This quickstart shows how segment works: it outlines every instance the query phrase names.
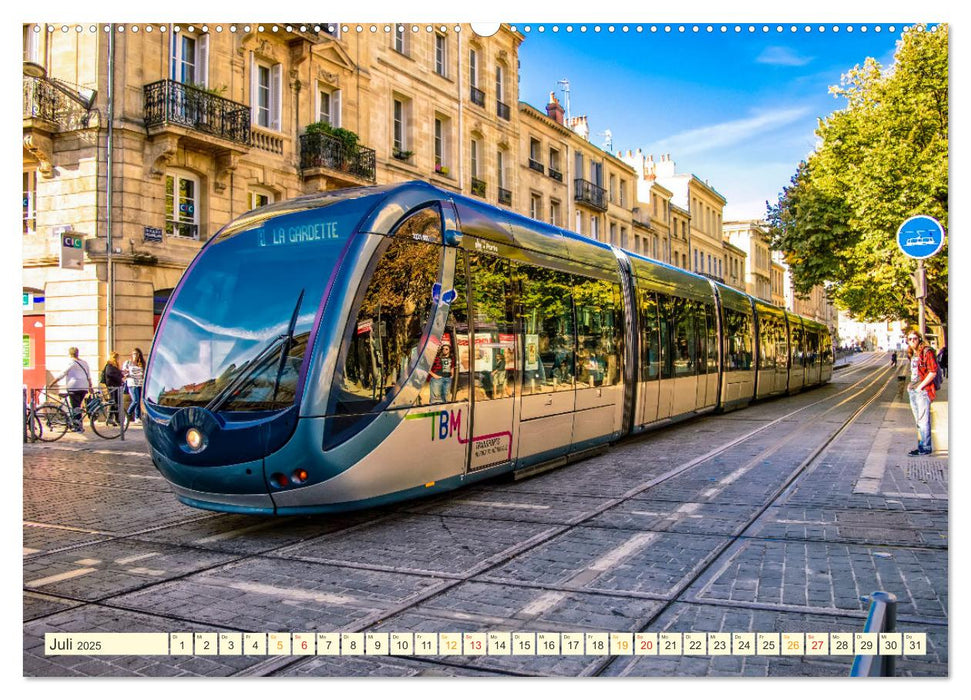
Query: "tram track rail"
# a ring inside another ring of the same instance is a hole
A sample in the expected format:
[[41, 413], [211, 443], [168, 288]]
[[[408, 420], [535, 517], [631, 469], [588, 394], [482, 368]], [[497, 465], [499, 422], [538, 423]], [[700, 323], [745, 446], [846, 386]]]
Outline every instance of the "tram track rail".
[[[638, 632], [645, 630], [682, 597], [689, 588], [708, 572], [728, 549], [744, 538], [770, 508], [787, 494], [838, 437], [877, 401], [895, 375], [878, 358], [869, 358], [853, 365], [838, 376], [844, 380], [856, 374], [861, 376], [847, 386], [791, 411], [629, 489], [620, 496], [609, 499], [563, 524], [552, 525], [531, 538], [499, 553], [460, 574], [332, 560], [311, 559], [315, 564], [434, 577], [440, 581], [392, 607], [373, 614], [334, 632], [363, 632], [386, 620], [416, 607], [468, 581], [502, 582], [488, 577], [488, 573], [501, 567], [513, 559], [544, 545], [572, 530], [587, 525], [600, 515], [737, 447], [745, 444], [772, 427], [828, 402], [834, 403], [794, 432], [803, 433], [830, 413], [862, 397], [862, 403], [811, 452], [725, 542], [712, 551], [686, 579], [679, 582], [676, 590], [663, 596], [592, 588], [588, 586], [548, 585], [517, 581], [514, 585], [565, 593], [579, 593], [659, 600], [665, 601]], [[355, 530], [400, 517], [403, 511], [400, 506], [378, 517], [330, 532], [301, 538], [254, 553], [250, 552], [214, 565], [124, 591], [125, 595], [242, 563], [254, 557], [280, 557], [286, 550], [317, 539], [337, 537]], [[294, 669], [308, 662], [309, 658], [269, 657], [234, 674], [240, 676], [267, 676]], [[221, 514], [207, 515], [173, 523], [105, 537], [97, 543], [128, 539], [137, 540], [139, 536], [193, 521], [220, 518]], [[136, 613], [145, 613], [140, 609], [109, 600], [122, 594], [116, 592], [96, 601], [60, 595], [52, 597]], [[183, 624], [238, 631], [243, 629], [166, 614], [159, 617]], [[604, 657], [596, 660], [584, 669], [582, 675], [598, 675], [617, 657]], [[91, 541], [32, 555], [37, 556], [90, 546]], [[465, 664], [442, 657], [435, 662], [454, 667], [474, 668]], [[762, 450], [750, 463], [755, 465], [775, 450]], [[848, 618], [862, 618], [866, 613], [840, 612]], [[637, 441], [650, 437], [649, 433], [631, 439]], [[182, 548], [196, 548], [190, 543], [179, 543]], [[34, 594], [50, 596], [39, 590], [30, 590]]]

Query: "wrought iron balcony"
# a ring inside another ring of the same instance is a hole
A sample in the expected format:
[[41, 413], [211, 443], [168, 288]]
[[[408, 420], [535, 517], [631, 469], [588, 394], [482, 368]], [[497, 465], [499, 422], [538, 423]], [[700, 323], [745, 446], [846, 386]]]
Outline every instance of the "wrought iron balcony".
[[542, 163], [531, 158], [529, 158], [528, 163], [529, 167], [534, 170], [542, 174], [546, 171]]
[[300, 135], [300, 166], [302, 170], [317, 168], [323, 168], [346, 173], [360, 179], [374, 183], [376, 178], [375, 150], [361, 146], [350, 148], [340, 139], [328, 134], [320, 133]]
[[586, 204], [594, 208], [604, 211], [607, 209], [606, 200], [606, 193], [605, 189], [590, 182], [582, 179], [575, 179], [575, 200], [579, 203]]
[[496, 106], [497, 110], [497, 116], [507, 121], [511, 120], [510, 119], [510, 107], [501, 101], [497, 100]]
[[550, 166], [548, 170], [548, 174], [551, 178], [560, 182], [564, 181], [563, 180], [563, 176], [562, 172], [557, 170]]
[[45, 79], [33, 77], [23, 76], [23, 117], [44, 120], [49, 122], [56, 123], [59, 113], [62, 108], [60, 103], [63, 98], [58, 90]]
[[478, 179], [472, 176], [471, 181], [471, 193], [476, 196], [482, 197], [486, 197], [486, 182]]
[[483, 108], [485, 104], [485, 93], [481, 90], [474, 86], [470, 87], [470, 98], [473, 103]]
[[498, 203], [504, 205], [511, 206], [512, 200], [512, 191], [499, 187], [498, 190]]
[[172, 125], [180, 126], [243, 145], [249, 145], [251, 113], [249, 107], [197, 88], [171, 80], [161, 80], [144, 87], [145, 109], [145, 123], [147, 128]]

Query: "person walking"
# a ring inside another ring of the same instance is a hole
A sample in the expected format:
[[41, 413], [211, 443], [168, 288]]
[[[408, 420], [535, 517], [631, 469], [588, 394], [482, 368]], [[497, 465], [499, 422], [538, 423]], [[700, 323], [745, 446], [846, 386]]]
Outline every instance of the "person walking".
[[891, 355], [890, 361], [891, 367], [896, 368], [898, 359], [897, 351], [893, 350], [891, 354]]
[[145, 362], [142, 352], [138, 347], [132, 350], [130, 359], [125, 362], [122, 369], [125, 380], [126, 389], [131, 398], [131, 403], [127, 412], [129, 420], [136, 423], [140, 423], [140, 405], [141, 395], [144, 379]]
[[100, 383], [107, 387], [108, 392], [111, 399], [117, 402], [117, 416], [109, 417], [108, 422], [109, 425], [113, 424], [116, 420], [120, 421], [122, 402], [119, 390], [124, 385], [124, 375], [120, 363], [119, 352], [113, 351], [109, 354], [109, 358], [102, 370], [100, 377]]
[[53, 380], [52, 384], [56, 384], [65, 378], [65, 387], [67, 391], [69, 404], [72, 411], [72, 429], [76, 432], [83, 432], [83, 425], [81, 419], [81, 409], [86, 395], [93, 389], [88, 364], [79, 358], [79, 351], [77, 347], [70, 347], [68, 351], [70, 362], [69, 366], [63, 373]]
[[925, 455], [932, 453], [931, 418], [931, 404], [936, 395], [934, 380], [939, 369], [934, 349], [924, 343], [922, 336], [918, 331], [912, 330], [907, 334], [908, 352], [910, 359], [910, 380], [908, 390], [911, 407], [917, 425], [918, 437], [918, 447], [908, 453], [912, 456]]

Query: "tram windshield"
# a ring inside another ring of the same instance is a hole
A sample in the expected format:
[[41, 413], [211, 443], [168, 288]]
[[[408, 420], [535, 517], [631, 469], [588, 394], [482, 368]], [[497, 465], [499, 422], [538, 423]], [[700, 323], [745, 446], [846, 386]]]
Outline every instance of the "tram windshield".
[[310, 209], [235, 224], [221, 231], [193, 266], [172, 302], [154, 344], [145, 390], [145, 401], [169, 407], [202, 406], [214, 411], [273, 411], [294, 404], [299, 375], [322, 294], [347, 240], [374, 203], [374, 196], [343, 197]]

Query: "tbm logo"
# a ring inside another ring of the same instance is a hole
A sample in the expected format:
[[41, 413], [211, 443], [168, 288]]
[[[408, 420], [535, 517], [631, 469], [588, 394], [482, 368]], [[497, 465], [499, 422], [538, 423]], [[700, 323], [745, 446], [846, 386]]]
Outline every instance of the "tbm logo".
[[432, 441], [439, 440], [445, 440], [459, 433], [459, 440], [460, 438], [462, 410], [454, 411], [443, 410], [441, 411], [429, 412], [407, 416], [407, 420], [420, 419], [425, 418], [430, 419], [431, 427], [431, 437]]

